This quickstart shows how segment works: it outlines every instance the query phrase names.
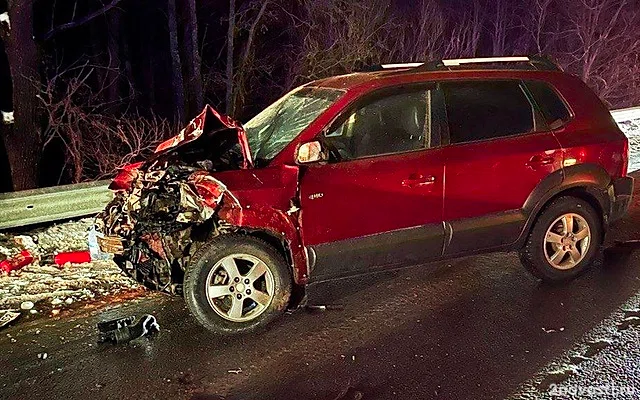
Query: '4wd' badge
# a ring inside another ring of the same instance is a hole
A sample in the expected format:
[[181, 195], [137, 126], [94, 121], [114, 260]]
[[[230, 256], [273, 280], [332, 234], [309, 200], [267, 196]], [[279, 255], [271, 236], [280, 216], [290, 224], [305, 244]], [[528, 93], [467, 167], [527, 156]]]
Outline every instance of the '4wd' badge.
[[325, 195], [322, 193], [313, 193], [315, 194], [311, 194], [309, 197], [310, 200], [318, 199], [323, 197]]

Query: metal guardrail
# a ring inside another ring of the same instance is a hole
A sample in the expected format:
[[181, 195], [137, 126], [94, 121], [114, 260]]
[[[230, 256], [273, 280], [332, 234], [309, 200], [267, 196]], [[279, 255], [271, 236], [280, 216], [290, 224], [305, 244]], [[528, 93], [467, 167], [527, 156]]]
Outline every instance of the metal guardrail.
[[[60, 186], [10, 193], [0, 194], [0, 230], [29, 225], [91, 215], [100, 212], [113, 197], [112, 192], [107, 189], [109, 180]], [[616, 122], [620, 123], [640, 118], [640, 107], [619, 110], [615, 110], [611, 112]]]
[[108, 188], [109, 180], [51, 187], [17, 192], [0, 194], [0, 229], [4, 229], [91, 215], [99, 213], [114, 196]]

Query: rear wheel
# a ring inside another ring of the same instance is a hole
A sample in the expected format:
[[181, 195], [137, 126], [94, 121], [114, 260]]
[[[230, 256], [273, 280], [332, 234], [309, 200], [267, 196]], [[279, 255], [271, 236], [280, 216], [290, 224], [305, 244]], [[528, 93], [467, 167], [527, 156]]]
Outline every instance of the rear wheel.
[[253, 331], [268, 324], [285, 310], [290, 296], [292, 284], [288, 266], [280, 254], [271, 246], [259, 239], [242, 235], [223, 235], [216, 238], [199, 250], [185, 276], [184, 287], [185, 298], [190, 311], [204, 327], [216, 333], [233, 334]]
[[534, 276], [547, 281], [561, 281], [573, 278], [590, 266], [596, 259], [602, 239], [603, 232], [600, 217], [590, 204], [583, 200], [569, 196], [556, 199], [540, 214], [531, 231], [525, 247], [520, 254], [520, 258], [523, 264]]

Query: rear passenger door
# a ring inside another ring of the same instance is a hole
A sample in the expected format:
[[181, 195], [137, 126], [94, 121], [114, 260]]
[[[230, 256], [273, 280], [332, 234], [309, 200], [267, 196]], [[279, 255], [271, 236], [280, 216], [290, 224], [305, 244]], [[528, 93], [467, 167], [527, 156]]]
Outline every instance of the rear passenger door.
[[444, 148], [445, 170], [444, 218], [447, 232], [446, 255], [454, 255], [476, 250], [498, 248], [516, 241], [525, 223], [525, 217], [522, 209], [528, 197], [537, 185], [548, 175], [561, 170], [563, 158], [559, 143], [530, 98], [530, 94], [522, 82], [517, 80], [501, 80], [497, 81], [460, 81], [443, 83], [441, 87], [445, 98], [450, 140], [450, 144]]

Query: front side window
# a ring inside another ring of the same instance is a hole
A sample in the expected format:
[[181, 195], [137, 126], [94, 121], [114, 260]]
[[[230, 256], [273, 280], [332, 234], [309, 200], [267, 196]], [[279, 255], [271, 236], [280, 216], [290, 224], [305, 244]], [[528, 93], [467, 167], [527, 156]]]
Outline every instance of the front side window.
[[366, 102], [343, 117], [335, 127], [325, 134], [325, 143], [331, 152], [333, 161], [343, 161], [380, 155], [406, 152], [440, 146], [440, 140], [439, 131], [432, 129], [434, 114], [432, 110], [432, 90], [421, 89], [407, 92], [392, 94]]
[[257, 165], [263, 164], [271, 160], [281, 151], [321, 114], [331, 106], [344, 92], [340, 90], [309, 87], [301, 87], [289, 93], [268, 107], [244, 125], [252, 155]]
[[518, 81], [484, 81], [480, 82], [448, 82], [442, 84], [444, 94], [449, 125], [449, 136], [452, 144], [513, 136], [537, 131], [536, 113], [523, 88]]

